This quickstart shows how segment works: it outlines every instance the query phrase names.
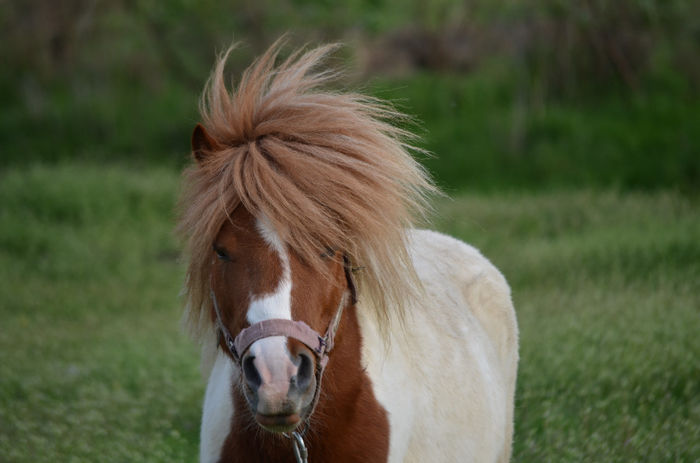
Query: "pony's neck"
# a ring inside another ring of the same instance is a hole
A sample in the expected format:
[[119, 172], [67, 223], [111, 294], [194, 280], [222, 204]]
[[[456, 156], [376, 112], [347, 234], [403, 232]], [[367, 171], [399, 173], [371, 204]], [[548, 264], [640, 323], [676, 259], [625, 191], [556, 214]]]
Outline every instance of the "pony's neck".
[[[387, 462], [389, 445], [389, 425], [387, 413], [374, 396], [370, 380], [361, 364], [361, 352], [362, 340], [355, 308], [345, 311], [323, 380], [319, 402], [310, 420], [309, 428], [304, 437], [309, 454], [309, 463], [358, 461], [367, 462]], [[248, 411], [246, 402], [238, 388], [233, 387], [234, 410], [242, 410], [234, 415], [231, 431], [225, 442], [220, 461], [266, 462], [295, 461], [291, 439], [265, 432], [259, 428]]]

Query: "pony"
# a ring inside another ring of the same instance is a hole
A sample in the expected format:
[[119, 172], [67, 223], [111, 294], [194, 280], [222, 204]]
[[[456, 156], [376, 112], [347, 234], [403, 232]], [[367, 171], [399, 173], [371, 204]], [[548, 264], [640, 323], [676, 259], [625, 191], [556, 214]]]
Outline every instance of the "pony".
[[192, 163], [184, 170], [179, 229], [186, 239], [186, 323], [202, 346], [202, 374], [207, 380], [200, 435], [200, 462], [423, 462], [427, 461], [504, 462], [510, 459], [519, 334], [508, 284], [500, 272], [473, 247], [438, 232], [414, 228], [428, 215], [430, 198], [439, 191], [416, 158], [415, 137], [405, 128], [408, 119], [386, 102], [360, 94], [329, 89], [329, 83], [341, 74], [323, 67], [336, 45], [297, 50], [281, 60], [282, 44], [278, 41], [244, 71], [238, 83], [229, 90], [223, 78], [230, 49], [220, 56], [205, 87], [200, 106], [202, 121], [192, 132]]

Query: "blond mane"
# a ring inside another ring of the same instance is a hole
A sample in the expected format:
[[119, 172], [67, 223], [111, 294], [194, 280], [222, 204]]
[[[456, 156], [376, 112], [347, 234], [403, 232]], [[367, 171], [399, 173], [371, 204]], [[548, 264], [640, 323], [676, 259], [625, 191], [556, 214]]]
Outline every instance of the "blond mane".
[[212, 242], [230, 212], [239, 204], [255, 215], [265, 215], [291, 250], [311, 265], [320, 265], [320, 255], [328, 246], [342, 250], [363, 270], [357, 273], [360, 300], [374, 312], [381, 328], [394, 316], [402, 318], [408, 301], [417, 296], [420, 287], [407, 251], [406, 230], [413, 226], [414, 220], [425, 216], [428, 195], [436, 191], [425, 170], [411, 155], [413, 135], [396, 126], [406, 118], [386, 103], [360, 94], [336, 92], [320, 88], [338, 75], [317, 68], [337, 46], [326, 45], [305, 52], [300, 49], [277, 65], [281, 44], [277, 42], [244, 72], [239, 83], [229, 91], [224, 81], [224, 67], [232, 47], [219, 58], [205, 89], [200, 108], [204, 127], [215, 143], [205, 162], [193, 164], [185, 170], [179, 229], [187, 241], [188, 270], [185, 289], [188, 300], [188, 322], [193, 332], [200, 333], [211, 325], [208, 293]]

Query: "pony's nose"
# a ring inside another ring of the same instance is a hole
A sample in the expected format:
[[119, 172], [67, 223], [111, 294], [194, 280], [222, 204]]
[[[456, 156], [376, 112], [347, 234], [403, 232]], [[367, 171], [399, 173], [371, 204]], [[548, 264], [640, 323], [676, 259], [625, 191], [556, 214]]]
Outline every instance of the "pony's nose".
[[258, 424], [269, 431], [278, 432], [289, 432], [298, 426], [306, 408], [312, 403], [316, 388], [314, 354], [307, 347], [295, 342], [288, 342], [288, 337], [266, 337], [253, 343], [247, 353], [243, 356], [241, 364], [245, 395]]
[[[277, 383], [278, 394], [284, 393], [285, 388], [288, 393], [298, 392], [303, 393], [310, 387], [313, 376], [313, 361], [310, 356], [305, 352], [299, 352], [292, 361], [293, 366], [288, 364], [278, 365], [282, 362], [265, 362], [265, 358], [257, 361], [255, 356], [247, 352], [242, 361], [242, 370], [245, 382], [251, 391], [256, 392], [264, 383], [268, 386]], [[277, 367], [281, 366], [285, 373], [280, 375], [280, 371], [273, 371], [271, 363], [277, 363]], [[284, 377], [288, 375], [288, 380]], [[260, 364], [260, 370], [257, 368]]]
[[297, 341], [290, 342], [289, 338], [282, 336], [271, 336], [254, 342], [243, 356], [241, 362], [241, 369], [244, 385], [244, 391], [249, 400], [254, 412], [263, 415], [298, 414], [308, 405], [313, 397], [316, 385], [314, 371], [314, 354], [305, 346]]

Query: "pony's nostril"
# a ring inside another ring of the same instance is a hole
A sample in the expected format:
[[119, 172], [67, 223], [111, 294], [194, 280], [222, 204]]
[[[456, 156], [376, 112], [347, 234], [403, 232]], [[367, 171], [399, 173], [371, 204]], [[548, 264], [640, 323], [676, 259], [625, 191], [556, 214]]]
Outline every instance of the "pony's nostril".
[[255, 356], [246, 356], [243, 361], [243, 372], [246, 382], [250, 388], [254, 390], [258, 388], [262, 384], [262, 380], [258, 371], [254, 363]]
[[309, 356], [304, 353], [299, 353], [299, 364], [296, 377], [296, 384], [298, 389], [303, 391], [307, 389], [311, 381], [313, 374], [313, 362]]

